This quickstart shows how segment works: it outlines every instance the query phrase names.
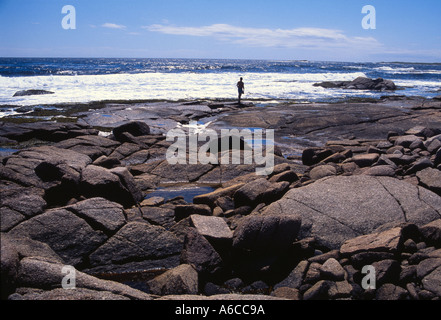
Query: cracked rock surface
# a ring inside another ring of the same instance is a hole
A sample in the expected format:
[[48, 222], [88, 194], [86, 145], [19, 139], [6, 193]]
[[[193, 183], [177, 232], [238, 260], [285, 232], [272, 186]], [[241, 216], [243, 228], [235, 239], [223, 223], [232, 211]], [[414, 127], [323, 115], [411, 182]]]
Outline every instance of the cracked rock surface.
[[287, 214], [298, 215], [302, 217], [302, 233], [303, 237], [311, 236], [317, 239], [324, 246], [334, 249], [339, 247], [345, 241], [353, 237], [371, 233], [380, 227], [397, 225], [401, 223], [411, 222], [419, 225], [423, 225], [441, 217], [441, 199], [426, 189], [388, 177], [374, 177], [362, 175], [358, 176], [342, 176], [325, 178], [311, 185], [289, 191], [281, 200], [271, 204], [263, 214]]

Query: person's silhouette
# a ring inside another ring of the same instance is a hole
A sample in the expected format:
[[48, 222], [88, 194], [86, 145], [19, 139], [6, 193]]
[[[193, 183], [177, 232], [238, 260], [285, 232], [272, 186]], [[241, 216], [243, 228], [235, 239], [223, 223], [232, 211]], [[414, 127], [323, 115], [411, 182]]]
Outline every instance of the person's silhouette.
[[239, 82], [237, 83], [238, 91], [238, 98], [240, 104], [241, 102], [241, 98], [242, 94], [244, 94], [245, 87], [244, 85], [243, 78], [241, 77]]

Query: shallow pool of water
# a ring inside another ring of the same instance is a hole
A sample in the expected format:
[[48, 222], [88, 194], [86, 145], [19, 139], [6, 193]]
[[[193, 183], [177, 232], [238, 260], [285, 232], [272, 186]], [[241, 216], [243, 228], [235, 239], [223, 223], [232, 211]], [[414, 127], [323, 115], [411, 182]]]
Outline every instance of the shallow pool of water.
[[1, 148], [0, 146], [0, 157], [3, 157], [8, 156], [18, 151], [20, 150], [8, 148]]
[[145, 198], [146, 199], [154, 197], [161, 197], [165, 199], [165, 201], [172, 199], [179, 196], [183, 196], [185, 201], [189, 203], [192, 203], [195, 196], [212, 192], [216, 190], [215, 186], [187, 185], [179, 185], [177, 186], [165, 187], [161, 187], [149, 193]]

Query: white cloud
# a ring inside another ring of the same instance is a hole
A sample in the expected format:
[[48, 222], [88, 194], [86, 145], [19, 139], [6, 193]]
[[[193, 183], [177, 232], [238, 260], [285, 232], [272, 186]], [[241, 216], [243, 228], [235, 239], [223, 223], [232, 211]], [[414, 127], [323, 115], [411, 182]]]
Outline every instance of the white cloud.
[[251, 28], [241, 27], [225, 24], [215, 24], [207, 26], [195, 27], [187, 27], [168, 25], [155, 24], [143, 27], [149, 31], [172, 35], [192, 36], [203, 37], [213, 37], [222, 40], [253, 47], [273, 47], [296, 48], [345, 48], [362, 46], [368, 48], [378, 47], [382, 45], [374, 38], [370, 37], [350, 37], [346, 35], [341, 30], [318, 28], [271, 29], [265, 28]]
[[123, 30], [127, 28], [126, 26], [122, 25], [120, 25], [112, 23], [105, 23], [101, 26], [105, 28], [116, 29], [121, 29]]

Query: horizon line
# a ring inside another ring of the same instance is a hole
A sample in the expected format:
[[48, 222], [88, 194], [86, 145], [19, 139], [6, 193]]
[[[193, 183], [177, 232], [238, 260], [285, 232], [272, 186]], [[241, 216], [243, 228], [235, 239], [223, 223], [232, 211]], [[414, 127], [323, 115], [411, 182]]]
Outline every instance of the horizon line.
[[392, 63], [396, 64], [400, 63], [407, 64], [441, 64], [441, 60], [438, 62], [434, 61], [430, 62], [404, 61], [395, 60], [391, 61], [360, 61], [338, 60], [319, 60], [297, 59], [281, 59], [259, 58], [192, 58], [188, 58], [179, 57], [181, 58], [165, 57], [96, 57], [92, 56], [88, 57], [87, 56], [75, 57], [49, 56], [0, 56], [0, 59], [135, 59], [139, 60], [144, 59], [159, 59], [192, 60], [233, 60], [250, 61], [275, 61], [310, 62], [319, 62], [342, 63]]

